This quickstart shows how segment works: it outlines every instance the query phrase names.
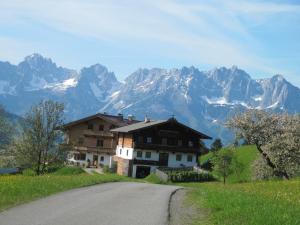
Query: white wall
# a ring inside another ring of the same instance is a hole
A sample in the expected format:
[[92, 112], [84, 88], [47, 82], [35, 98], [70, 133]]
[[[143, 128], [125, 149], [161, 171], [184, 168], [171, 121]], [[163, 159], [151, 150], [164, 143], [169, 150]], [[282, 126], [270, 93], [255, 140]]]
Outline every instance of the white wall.
[[[116, 155], [119, 157], [126, 159], [133, 159], [133, 148], [130, 148], [119, 146], [119, 144], [116, 148]], [[120, 151], [121, 149], [121, 153]]]
[[[98, 167], [101, 162], [102, 165], [106, 165], [110, 166], [111, 161], [111, 157], [113, 156], [104, 153], [100, 154], [86, 153], [86, 160], [74, 160], [74, 155], [68, 158], [69, 160], [78, 162], [82, 167], [84, 163], [85, 167], [87, 164], [87, 160], [89, 159], [92, 164], [93, 162], [93, 155], [98, 155], [98, 163], [97, 161]], [[104, 159], [102, 162], [101, 159], [102, 155], [104, 158]]]
[[[187, 160], [187, 156], [190, 155], [190, 154], [184, 153], [177, 153], [173, 154], [169, 154], [169, 161], [168, 166], [171, 167], [181, 167], [181, 164], [183, 164], [183, 165], [188, 167], [192, 167], [197, 165], [196, 159], [196, 155], [194, 154], [191, 154], [192, 155], [193, 155], [193, 158], [191, 162], [188, 162]], [[181, 161], [177, 161], [176, 158], [176, 156], [177, 154], [181, 154]]]
[[[188, 162], [187, 160], [187, 156], [190, 155], [190, 154], [187, 153], [177, 153], [167, 152], [165, 153], [169, 153], [169, 157], [168, 166], [171, 167], [181, 167], [181, 163], [182, 164], [187, 167], [192, 167], [197, 165], [196, 156], [195, 154], [192, 154], [191, 155], [193, 155], [193, 159], [192, 162]], [[140, 151], [137, 149], [135, 149], [133, 153], [134, 157], [134, 158], [144, 160], [151, 160], [158, 161], [159, 159], [159, 152], [151, 150], [139, 150], [143, 152], [143, 153], [142, 157], [137, 157], [137, 151]], [[176, 156], [178, 154], [182, 154], [181, 161], [176, 161]], [[146, 152], [151, 152], [151, 158], [146, 158]], [[160, 151], [161, 153], [164, 151]]]

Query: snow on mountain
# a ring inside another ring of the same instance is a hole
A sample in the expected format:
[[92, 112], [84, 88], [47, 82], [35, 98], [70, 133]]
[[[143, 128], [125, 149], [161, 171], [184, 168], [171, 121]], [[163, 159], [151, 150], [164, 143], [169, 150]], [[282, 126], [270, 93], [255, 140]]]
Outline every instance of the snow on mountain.
[[186, 67], [168, 70], [159, 68], [147, 69], [139, 69], [127, 77], [123, 84], [116, 79], [115, 74], [102, 65], [98, 64], [82, 68], [79, 72], [58, 66], [52, 60], [37, 54], [33, 54], [17, 65], [13, 65], [7, 62], [0, 62], [0, 102], [10, 111], [21, 115], [28, 110], [31, 105], [43, 99], [51, 99], [65, 103], [66, 116], [68, 120], [75, 119], [98, 112], [132, 114], [141, 119], [146, 115], [160, 119], [167, 118], [173, 115], [180, 120], [214, 137], [218, 136], [226, 140], [232, 139], [232, 134], [225, 129], [223, 124], [226, 119], [238, 111], [242, 111], [251, 108], [263, 109], [277, 111], [286, 111], [291, 113], [300, 112], [300, 90], [285, 80], [283, 76], [277, 75], [271, 78], [254, 80], [244, 71], [234, 66], [230, 68], [221, 67], [208, 71], [201, 71], [194, 67]]

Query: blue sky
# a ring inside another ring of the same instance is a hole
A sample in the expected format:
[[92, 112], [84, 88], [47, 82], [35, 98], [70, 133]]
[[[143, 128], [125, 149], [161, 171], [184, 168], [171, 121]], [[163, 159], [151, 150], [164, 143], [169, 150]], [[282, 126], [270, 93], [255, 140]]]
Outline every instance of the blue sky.
[[108, 67], [109, 71], [114, 71], [120, 80], [141, 67], [157, 67], [170, 68], [194, 65], [201, 70], [211, 69], [215, 67], [235, 65], [245, 70], [254, 78], [270, 77], [275, 74], [281, 74], [294, 84], [300, 87], [300, 1], [268, 1], [220, 0], [216, 1], [202, 0], [189, 1], [161, 0], [157, 1], [149, 0], [111, 0], [107, 1], [95, 0], [11, 0], [0, 2], [0, 60], [18, 63], [27, 55], [36, 52], [53, 59], [57, 64], [78, 70], [84, 66], [100, 63]]

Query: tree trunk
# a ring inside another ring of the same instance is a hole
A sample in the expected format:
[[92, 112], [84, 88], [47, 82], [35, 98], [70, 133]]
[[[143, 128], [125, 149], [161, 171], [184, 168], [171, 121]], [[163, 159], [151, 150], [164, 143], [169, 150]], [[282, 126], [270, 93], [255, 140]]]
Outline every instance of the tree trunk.
[[276, 171], [276, 167], [274, 163], [272, 162], [268, 156], [261, 148], [259, 144], [256, 144], [256, 146], [258, 150], [262, 156], [266, 161], [268, 166], [270, 166], [273, 170], [274, 172], [275, 170], [275, 175], [281, 177], [285, 179], [289, 179], [289, 176], [286, 171]]
[[42, 152], [40, 149], [38, 158], [37, 171], [37, 175], [40, 175], [40, 170], [41, 162]]

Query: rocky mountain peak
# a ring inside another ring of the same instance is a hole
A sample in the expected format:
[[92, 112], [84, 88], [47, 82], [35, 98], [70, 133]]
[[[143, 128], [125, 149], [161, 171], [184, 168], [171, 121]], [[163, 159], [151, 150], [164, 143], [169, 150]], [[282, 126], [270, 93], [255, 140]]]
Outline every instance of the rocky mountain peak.
[[16, 66], [8, 63], [0, 62], [0, 101], [8, 110], [21, 115], [33, 104], [43, 99], [52, 99], [66, 103], [66, 116], [69, 120], [78, 118], [101, 111], [112, 113], [134, 114], [138, 118], [142, 118], [147, 114], [156, 119], [168, 118], [173, 114], [181, 121], [214, 137], [220, 137], [227, 141], [231, 138], [230, 133], [223, 126], [223, 122], [237, 111], [241, 111], [251, 108], [270, 110], [275, 111], [300, 112], [300, 89], [287, 82], [282, 75], [276, 75], [271, 78], [255, 80], [243, 70], [235, 66], [230, 68], [222, 67], [207, 71], [202, 71], [194, 66], [170, 69], [154, 68], [150, 69], [140, 68], [125, 79], [124, 83], [120, 83], [113, 72], [109, 71], [104, 65], [97, 64], [84, 68], [79, 72], [57, 66], [53, 61], [38, 54], [34, 54], [25, 58], [23, 62]]
[[51, 69], [53, 69], [57, 67], [55, 63], [54, 64], [50, 58], [43, 57], [42, 55], [41, 55], [37, 53], [34, 53], [30, 55], [25, 57], [23, 61], [20, 64], [19, 62], [19, 66], [24, 68], [29, 67], [30, 69], [34, 69], [41, 70], [41, 68], [46, 69], [46, 68], [50, 70]]
[[95, 64], [89, 67], [85, 67], [81, 70], [80, 74], [80, 78], [82, 81], [95, 82], [105, 82], [114, 83], [118, 82], [114, 73], [113, 72], [109, 72], [107, 68], [104, 66], [100, 64]]

